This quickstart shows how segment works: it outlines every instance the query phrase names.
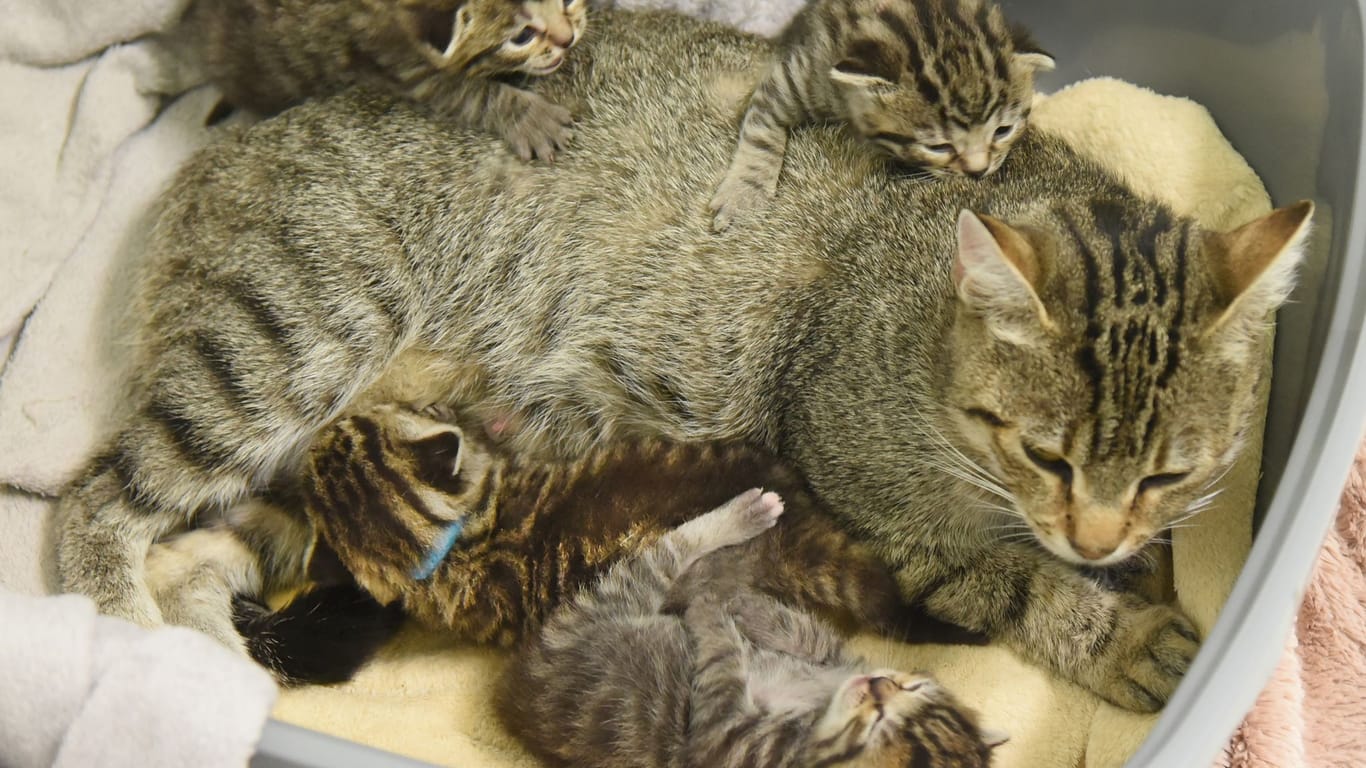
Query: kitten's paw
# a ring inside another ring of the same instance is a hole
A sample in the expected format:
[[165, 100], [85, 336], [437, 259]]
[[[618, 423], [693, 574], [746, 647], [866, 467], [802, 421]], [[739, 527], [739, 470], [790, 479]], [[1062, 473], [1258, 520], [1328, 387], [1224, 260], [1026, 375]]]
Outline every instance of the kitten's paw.
[[1097, 691], [1104, 698], [1120, 707], [1141, 712], [1156, 712], [1167, 702], [1187, 670], [1199, 647], [1198, 634], [1189, 620], [1177, 610], [1165, 605], [1146, 605], [1131, 616], [1123, 636], [1114, 638], [1115, 648], [1110, 672]]
[[730, 543], [737, 544], [748, 540], [773, 527], [784, 510], [784, 505], [780, 497], [774, 492], [764, 492], [756, 488], [742, 494], [726, 504], [723, 508], [728, 519]]
[[554, 160], [556, 152], [564, 150], [572, 138], [572, 116], [568, 110], [538, 95], [526, 92], [522, 114], [509, 125], [504, 137], [512, 149], [522, 160], [527, 161], [537, 158], [549, 162]]
[[738, 174], [728, 173], [716, 190], [709, 204], [709, 210], [713, 213], [712, 228], [714, 232], [721, 232], [727, 229], [738, 217], [742, 217], [767, 205], [773, 194], [772, 190], [761, 181]]

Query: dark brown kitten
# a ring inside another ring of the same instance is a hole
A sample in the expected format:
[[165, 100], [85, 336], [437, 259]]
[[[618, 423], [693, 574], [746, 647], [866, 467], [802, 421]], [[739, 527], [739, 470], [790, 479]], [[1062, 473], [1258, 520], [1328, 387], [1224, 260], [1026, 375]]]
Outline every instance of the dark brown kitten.
[[[553, 463], [502, 453], [477, 425], [442, 422], [399, 407], [385, 406], [341, 420], [318, 438], [306, 462], [302, 491], [309, 520], [362, 587], [386, 604], [399, 599], [406, 610], [426, 624], [446, 627], [475, 640], [507, 645], [540, 625], [554, 608], [602, 574], [609, 565], [648, 546], [663, 534], [755, 486], [779, 493], [788, 509], [775, 533], [750, 543], [744, 556], [726, 561], [730, 583], [750, 586], [840, 619], [902, 634], [903, 608], [889, 570], [873, 553], [837, 528], [794, 471], [767, 452], [739, 443], [675, 443], [658, 440], [630, 440], [595, 449], [575, 462]], [[906, 627], [919, 636], [952, 637], [937, 624]]]

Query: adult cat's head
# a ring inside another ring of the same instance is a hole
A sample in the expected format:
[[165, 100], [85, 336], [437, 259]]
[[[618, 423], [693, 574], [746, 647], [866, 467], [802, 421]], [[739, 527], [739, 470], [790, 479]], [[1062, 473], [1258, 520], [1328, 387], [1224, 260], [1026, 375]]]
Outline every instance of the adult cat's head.
[[1116, 197], [1038, 208], [1006, 221], [965, 211], [960, 215], [953, 278], [959, 301], [952, 336], [948, 406], [964, 447], [1010, 500], [1036, 538], [1057, 555], [1076, 564], [1106, 565], [1125, 559], [1158, 532], [1207, 506], [1254, 424], [1272, 331], [1272, 312], [1288, 298], [1313, 206], [1299, 202], [1228, 232], [1209, 232], [1157, 205]]
[[587, 0], [382, 0], [393, 5], [400, 26], [424, 58], [433, 68], [475, 75], [518, 73], [539, 76], [549, 74], [560, 67], [569, 49], [581, 39], [587, 23]]
[[1004, 733], [980, 729], [973, 714], [958, 703], [951, 693], [929, 677], [882, 669], [868, 675], [852, 676], [836, 691], [821, 719], [816, 723], [805, 744], [802, 765], [887, 767], [920, 766], [953, 766], [957, 768], [984, 768], [990, 764], [991, 749], [1007, 741]]

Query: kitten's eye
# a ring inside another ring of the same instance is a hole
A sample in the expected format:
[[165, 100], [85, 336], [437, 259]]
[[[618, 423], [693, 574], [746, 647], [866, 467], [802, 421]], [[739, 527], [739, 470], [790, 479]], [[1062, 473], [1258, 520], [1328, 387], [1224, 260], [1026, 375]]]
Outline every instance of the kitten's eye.
[[1070, 485], [1072, 481], [1072, 467], [1066, 460], [1053, 454], [1035, 449], [1026, 444], [1021, 444], [1027, 457], [1037, 466], [1047, 472], [1056, 476], [1066, 484]]
[[953, 145], [948, 143], [939, 143], [941, 144], [926, 145], [925, 149], [930, 152], [936, 154], [950, 154], [955, 152], [955, 149]]
[[512, 37], [510, 41], [513, 45], [520, 46], [524, 46], [529, 44], [537, 38], [538, 32], [532, 27], [528, 26], [522, 28], [517, 34]]
[[1014, 123], [1009, 125], [1003, 125], [997, 128], [994, 133], [994, 139], [999, 141], [1007, 138], [1014, 133], [1015, 129]]
[[1146, 492], [1178, 484], [1188, 478], [1191, 472], [1172, 472], [1152, 475], [1144, 478], [1139, 482], [1138, 491], [1140, 495]]

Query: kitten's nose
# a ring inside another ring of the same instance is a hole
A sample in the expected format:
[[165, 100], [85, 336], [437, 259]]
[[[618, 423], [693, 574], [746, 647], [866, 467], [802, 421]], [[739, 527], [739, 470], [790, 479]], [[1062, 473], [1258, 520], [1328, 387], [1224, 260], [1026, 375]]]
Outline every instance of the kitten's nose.
[[573, 28], [565, 20], [560, 23], [549, 25], [546, 30], [546, 37], [552, 44], [561, 48], [568, 48], [574, 42], [575, 36]]
[[980, 178], [984, 176], [990, 165], [988, 154], [983, 151], [976, 151], [965, 154], [962, 158], [962, 168], [964, 173], [974, 178]]

